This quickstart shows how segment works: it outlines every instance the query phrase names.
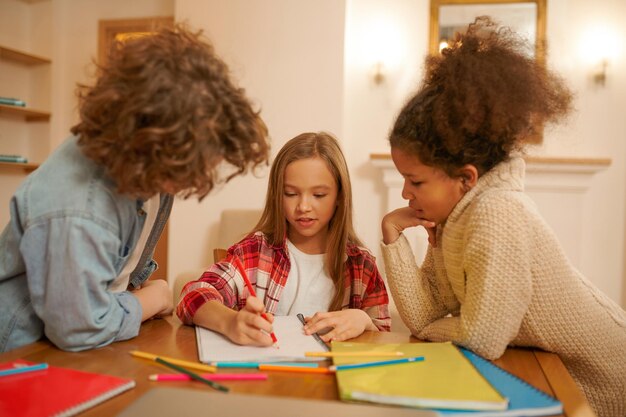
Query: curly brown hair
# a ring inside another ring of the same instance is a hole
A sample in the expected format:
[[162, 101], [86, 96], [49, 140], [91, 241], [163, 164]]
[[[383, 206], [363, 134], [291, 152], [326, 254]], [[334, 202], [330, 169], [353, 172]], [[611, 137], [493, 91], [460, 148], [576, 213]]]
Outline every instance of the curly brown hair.
[[423, 164], [440, 168], [452, 177], [458, 176], [458, 169], [467, 164], [473, 164], [481, 175], [508, 158], [512, 151], [521, 149], [528, 138], [538, 134], [544, 124], [558, 121], [571, 111], [572, 93], [560, 78], [527, 53], [528, 44], [508, 28], [499, 26], [486, 16], [476, 18], [464, 34], [457, 34], [450, 47], [443, 49], [441, 55], [426, 57], [425, 75], [421, 87], [402, 109], [391, 131], [390, 144], [417, 156]]
[[[200, 200], [209, 193], [216, 183], [228, 180], [262, 164], [267, 164], [269, 148], [266, 126], [247, 98], [243, 89], [234, 85], [230, 78], [228, 67], [215, 53], [213, 46], [201, 36], [201, 32], [193, 32], [183, 25], [178, 25], [173, 28], [163, 28], [153, 34], [130, 39], [112, 48], [106, 64], [98, 65], [98, 76], [94, 87], [78, 85], [80, 122], [70, 130], [79, 137], [80, 148], [89, 158], [101, 165], [115, 182], [119, 193], [143, 197], [165, 192], [178, 194], [185, 198], [196, 194]], [[220, 175], [219, 167], [223, 161], [231, 165], [230, 173]]]

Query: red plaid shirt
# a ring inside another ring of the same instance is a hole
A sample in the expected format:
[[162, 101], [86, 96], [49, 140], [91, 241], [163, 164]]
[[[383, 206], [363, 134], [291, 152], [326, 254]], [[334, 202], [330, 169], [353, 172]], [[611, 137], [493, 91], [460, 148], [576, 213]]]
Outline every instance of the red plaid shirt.
[[[230, 247], [226, 259], [211, 266], [198, 280], [187, 283], [181, 293], [181, 299], [175, 311], [183, 323], [191, 325], [196, 312], [206, 301], [217, 300], [231, 308], [238, 310], [244, 306], [249, 293], [242, 278], [231, 260], [235, 256], [241, 260], [259, 299], [263, 300], [267, 312], [271, 313], [275, 312], [289, 274], [291, 264], [285, 242], [281, 245], [271, 245], [260, 231], [253, 235]], [[388, 309], [389, 300], [384, 282], [379, 273], [374, 258], [369, 252], [349, 243], [347, 250], [344, 286], [346, 290], [341, 309], [355, 308], [364, 310], [379, 330], [389, 331], [391, 321]]]

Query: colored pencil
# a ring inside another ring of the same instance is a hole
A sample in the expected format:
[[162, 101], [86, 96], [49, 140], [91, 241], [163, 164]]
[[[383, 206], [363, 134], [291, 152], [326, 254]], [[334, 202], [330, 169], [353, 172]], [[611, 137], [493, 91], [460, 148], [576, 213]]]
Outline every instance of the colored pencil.
[[145, 352], [135, 350], [129, 352], [133, 356], [151, 360], [156, 362], [156, 358], [159, 357], [166, 360], [171, 363], [190, 368], [212, 373], [216, 372], [216, 367], [203, 364], [169, 357], [160, 355], [157, 355]]
[[353, 369], [391, 365], [409, 363], [415, 362], [424, 361], [423, 355], [418, 357], [414, 357], [404, 358], [392, 360], [371, 362], [358, 363], [350, 364], [334, 365], [329, 367], [329, 369], [337, 371]]
[[315, 368], [319, 366], [319, 364], [315, 362], [222, 362], [216, 361], [209, 364], [218, 368], [257, 368], [261, 365], [272, 365], [291, 366], [306, 367]]
[[[243, 266], [241, 262], [238, 257], [234, 256], [233, 261], [236, 267], [239, 271], [251, 295], [252, 296], [256, 297], [255, 291], [251, 284]], [[274, 332], [269, 333], [274, 345], [277, 349], [279, 346], [278, 341], [276, 337]], [[261, 315], [265, 320], [269, 321], [267, 316], [265, 313], [261, 313]]]
[[217, 368], [250, 368], [257, 369], [260, 363], [258, 362], [223, 362], [215, 361], [210, 363], [211, 366], [215, 366]]
[[48, 363], [38, 363], [40, 364], [28, 365], [21, 365], [15, 366], [11, 368], [0, 370], [0, 377], [19, 374], [33, 372], [48, 369]]
[[[321, 338], [318, 333], [313, 333], [312, 335], [317, 342], [320, 343], [323, 348], [327, 351], [329, 350], [329, 349], [327, 345]], [[306, 321], [304, 315], [298, 312], [297, 317], [301, 322], [304, 325], [306, 325]]]
[[193, 379], [203, 383], [217, 390], [224, 392], [228, 392], [229, 388], [225, 386], [204, 378], [197, 374], [173, 363], [167, 361], [159, 357], [156, 357], [155, 361], [187, 375]]
[[259, 365], [259, 370], [266, 371], [282, 371], [286, 372], [309, 373], [332, 374], [335, 372], [327, 368], [312, 368], [296, 366], [296, 367], [292, 366], [272, 365], [264, 364]]
[[[199, 375], [202, 377], [211, 381], [252, 381], [267, 380], [269, 375], [262, 373], [246, 373], [224, 374], [216, 374], [207, 373]], [[183, 374], [153, 374], [149, 376], [149, 380], [154, 381], [188, 381], [193, 379], [189, 375]]]
[[405, 354], [402, 352], [392, 352], [370, 351], [357, 351], [353, 352], [305, 352], [305, 357], [351, 357], [372, 356], [376, 356], [387, 357], [391, 356], [393, 357], [402, 356]]

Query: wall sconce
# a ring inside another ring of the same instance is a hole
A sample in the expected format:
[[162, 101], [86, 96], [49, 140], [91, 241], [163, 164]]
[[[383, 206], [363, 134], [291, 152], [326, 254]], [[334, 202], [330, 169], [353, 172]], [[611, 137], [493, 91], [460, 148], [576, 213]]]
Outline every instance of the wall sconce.
[[604, 86], [606, 82], [606, 71], [608, 64], [608, 59], [602, 59], [596, 71], [593, 75], [593, 79], [596, 85]]
[[376, 16], [375, 20], [367, 22], [364, 26], [364, 31], [359, 42], [362, 48], [363, 59], [369, 69], [369, 76], [372, 83], [377, 86], [385, 84], [390, 78], [391, 74], [397, 71], [401, 64], [403, 54], [405, 53], [406, 48], [404, 39], [397, 27], [394, 20], [388, 17], [380, 16]]
[[619, 38], [604, 25], [589, 29], [584, 34], [580, 46], [580, 51], [582, 58], [591, 68], [591, 79], [595, 85], [602, 87], [606, 85], [607, 79], [607, 70], [611, 62], [615, 60], [617, 54], [620, 49]]
[[372, 78], [375, 84], [378, 85], [382, 84], [385, 80], [385, 75], [383, 70], [384, 66], [382, 62], [383, 61], [379, 61], [374, 64], [374, 69]]

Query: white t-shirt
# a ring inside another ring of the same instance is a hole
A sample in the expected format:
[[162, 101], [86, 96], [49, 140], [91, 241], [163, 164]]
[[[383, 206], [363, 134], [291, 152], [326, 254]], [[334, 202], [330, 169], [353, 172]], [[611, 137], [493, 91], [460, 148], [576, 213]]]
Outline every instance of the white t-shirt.
[[127, 289], [130, 279], [130, 275], [137, 265], [147, 242], [147, 240], [156, 220], [157, 215], [160, 205], [160, 195], [156, 194], [156, 195], [144, 202], [142, 208], [146, 213], [146, 218], [140, 236], [134, 249], [127, 262], [117, 278], [112, 282], [109, 288], [110, 292], [121, 292]]
[[301, 251], [287, 239], [287, 248], [290, 256], [291, 266], [284, 289], [277, 307], [276, 315], [280, 316], [302, 314], [310, 316], [317, 312], [327, 312], [335, 290], [334, 285], [324, 268], [324, 254], [307, 254]]

